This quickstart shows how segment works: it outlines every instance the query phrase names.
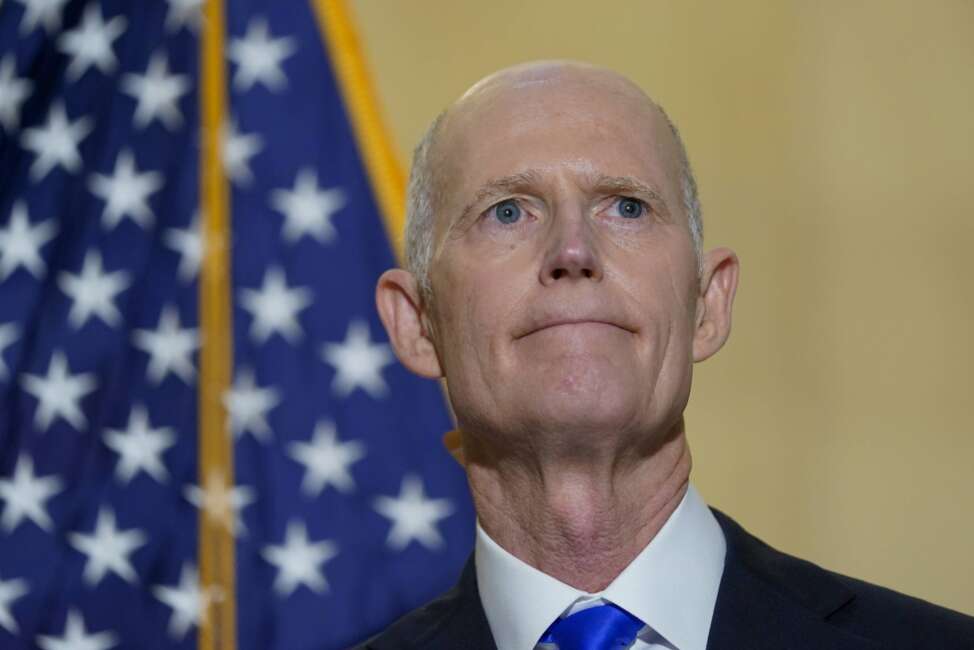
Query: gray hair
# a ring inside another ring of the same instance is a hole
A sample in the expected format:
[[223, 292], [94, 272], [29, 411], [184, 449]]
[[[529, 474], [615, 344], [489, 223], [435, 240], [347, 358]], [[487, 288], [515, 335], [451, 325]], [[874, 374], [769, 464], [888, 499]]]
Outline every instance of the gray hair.
[[[436, 182], [432, 154], [438, 133], [446, 115], [445, 110], [433, 120], [414, 151], [407, 191], [407, 214], [405, 234], [406, 267], [417, 280], [422, 297], [427, 301], [431, 296], [430, 266], [432, 261], [434, 228], [434, 210], [439, 201], [439, 186]], [[669, 128], [677, 145], [680, 167], [682, 198], [698, 268], [698, 275], [702, 275], [703, 219], [697, 186], [690, 164], [686, 149], [678, 129], [663, 109], [657, 105]]]

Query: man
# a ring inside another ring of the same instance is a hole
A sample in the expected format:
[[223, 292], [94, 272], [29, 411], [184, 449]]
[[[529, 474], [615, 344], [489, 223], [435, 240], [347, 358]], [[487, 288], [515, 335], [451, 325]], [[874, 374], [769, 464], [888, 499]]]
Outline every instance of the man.
[[377, 283], [377, 306], [399, 359], [419, 376], [445, 379], [458, 424], [460, 447], [478, 516], [476, 552], [454, 591], [399, 621], [363, 647], [386, 648], [672, 648], [679, 650], [782, 648], [974, 648], [974, 619], [835, 574], [766, 547], [721, 513], [709, 511], [689, 482], [691, 463], [682, 414], [689, 396], [693, 363], [715, 355], [729, 336], [739, 265], [735, 253], [723, 247], [704, 253], [696, 189], [683, 146], [665, 114], [629, 80], [609, 71], [576, 63], [542, 62], [506, 69], [479, 82], [437, 120], [417, 150], [410, 186], [407, 244], [409, 270], [391, 269]]

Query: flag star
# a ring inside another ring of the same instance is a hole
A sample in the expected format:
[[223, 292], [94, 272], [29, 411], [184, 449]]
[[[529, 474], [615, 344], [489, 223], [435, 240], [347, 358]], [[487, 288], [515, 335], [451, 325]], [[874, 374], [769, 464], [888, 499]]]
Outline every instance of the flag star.
[[49, 219], [31, 226], [27, 209], [23, 201], [18, 200], [13, 205], [8, 226], [0, 229], [0, 281], [4, 280], [19, 267], [23, 266], [35, 278], [40, 279], [46, 271], [46, 265], [40, 254], [40, 249], [55, 236], [57, 229], [56, 219]]
[[371, 344], [368, 324], [361, 320], [352, 320], [349, 325], [344, 343], [326, 343], [322, 349], [322, 358], [336, 369], [336, 374], [332, 382], [332, 391], [341, 397], [347, 396], [356, 388], [361, 388], [374, 398], [381, 398], [386, 394], [388, 389], [381, 373], [383, 367], [392, 363], [394, 358], [387, 344]]
[[42, 180], [55, 166], [60, 166], [70, 173], [75, 173], [81, 168], [82, 160], [79, 150], [80, 142], [95, 128], [91, 116], [82, 116], [73, 122], [69, 122], [63, 101], [52, 105], [46, 125], [25, 129], [22, 138], [24, 147], [34, 153], [36, 157], [30, 169], [30, 177], [36, 182]]
[[282, 597], [287, 597], [300, 585], [305, 585], [314, 592], [321, 593], [328, 590], [328, 582], [321, 570], [321, 566], [338, 555], [338, 546], [333, 542], [326, 540], [313, 543], [309, 541], [305, 523], [292, 519], [287, 526], [284, 543], [280, 545], [269, 545], [264, 547], [261, 553], [265, 560], [276, 567], [278, 571], [274, 584], [275, 591]]
[[137, 582], [138, 577], [131, 563], [129, 556], [148, 541], [147, 535], [140, 529], [121, 530], [117, 528], [114, 512], [109, 508], [103, 508], [99, 510], [95, 531], [90, 535], [72, 533], [68, 535], [69, 543], [79, 551], [87, 556], [83, 577], [84, 581], [91, 587], [96, 587], [109, 571], [114, 573], [130, 584]]
[[442, 536], [436, 526], [438, 521], [452, 514], [454, 507], [448, 499], [429, 499], [425, 496], [423, 483], [420, 477], [415, 475], [406, 475], [403, 479], [399, 496], [395, 498], [384, 496], [377, 497], [374, 502], [374, 508], [393, 523], [386, 541], [387, 545], [396, 550], [401, 550], [407, 547], [411, 541], [415, 540], [429, 549], [439, 548], [443, 543]]
[[20, 30], [22, 37], [30, 34], [38, 24], [42, 24], [45, 30], [49, 33], [53, 32], [60, 28], [63, 6], [68, 0], [18, 0], [26, 8], [20, 23]]
[[248, 431], [259, 441], [264, 442], [269, 440], [271, 433], [266, 414], [282, 400], [275, 388], [261, 388], [257, 386], [253, 370], [243, 369], [238, 374], [232, 387], [224, 394], [223, 401], [231, 421], [231, 428], [235, 437], [239, 437]]
[[129, 274], [124, 271], [104, 272], [100, 252], [90, 250], [85, 257], [81, 271], [77, 274], [63, 272], [59, 275], [58, 284], [62, 291], [72, 299], [72, 305], [69, 314], [69, 321], [76, 330], [82, 328], [92, 316], [96, 316], [109, 326], [116, 327], [122, 319], [121, 313], [114, 303], [115, 297], [132, 283]]
[[185, 229], [179, 229], [171, 228], [166, 230], [163, 236], [164, 243], [170, 248], [180, 254], [180, 263], [177, 271], [181, 281], [190, 282], [197, 276], [205, 251], [205, 242], [198, 212], [196, 213], [189, 227]]
[[209, 519], [223, 526], [229, 531], [233, 532], [239, 530], [242, 534], [246, 534], [246, 529], [240, 517], [241, 510], [256, 500], [255, 492], [252, 488], [245, 486], [237, 486], [231, 487], [220, 472], [214, 471], [207, 475], [203, 487], [191, 485], [186, 487], [184, 491], [185, 498], [198, 508], [202, 510]]
[[114, 229], [126, 215], [145, 229], [154, 222], [154, 215], [147, 203], [149, 196], [160, 189], [163, 184], [163, 175], [157, 172], [138, 173], [132, 152], [124, 149], [117, 157], [113, 173], [109, 175], [95, 173], [90, 176], [89, 188], [92, 193], [107, 203], [102, 217], [103, 223], [108, 229]]
[[335, 213], [346, 205], [347, 200], [344, 192], [339, 188], [319, 189], [316, 171], [311, 168], [304, 168], [297, 173], [293, 190], [281, 189], [272, 191], [270, 202], [272, 207], [285, 216], [283, 231], [284, 239], [290, 243], [297, 242], [303, 235], [309, 235], [321, 243], [327, 243], [335, 237], [336, 232], [331, 220]]
[[263, 140], [257, 133], [245, 134], [237, 130], [237, 125], [235, 119], [230, 119], [222, 128], [221, 139], [224, 167], [228, 176], [233, 183], [242, 187], [249, 186], [254, 177], [248, 163], [252, 157], [262, 150], [264, 146]]
[[228, 51], [228, 58], [237, 64], [237, 70], [233, 80], [234, 87], [241, 91], [247, 91], [256, 83], [260, 83], [273, 92], [282, 90], [287, 84], [287, 78], [281, 68], [282, 62], [296, 51], [296, 39], [291, 37], [271, 38], [266, 19], [255, 17], [248, 22], [247, 31], [243, 38], [231, 39]]
[[32, 92], [33, 84], [29, 79], [16, 77], [16, 60], [12, 53], [0, 59], [0, 125], [9, 133], [18, 127], [21, 106]]
[[57, 418], [65, 419], [75, 430], [80, 430], [87, 425], [87, 421], [80, 407], [80, 399], [97, 388], [97, 381], [94, 374], [90, 373], [71, 375], [65, 354], [61, 351], [56, 351], [52, 354], [46, 377], [26, 373], [21, 379], [22, 388], [35, 397], [39, 402], [34, 419], [34, 424], [37, 429], [46, 431]]
[[199, 582], [198, 571], [190, 564], [184, 564], [181, 570], [179, 585], [175, 587], [157, 585], [152, 590], [155, 597], [170, 608], [172, 612], [168, 627], [168, 634], [175, 640], [182, 640], [191, 626], [198, 626], [207, 619], [207, 614], [210, 603], [215, 600], [212, 589], [201, 589]]
[[64, 33], [59, 39], [58, 45], [60, 50], [72, 59], [66, 70], [67, 78], [72, 81], [79, 80], [89, 68], [94, 66], [107, 75], [116, 69], [118, 61], [112, 49], [112, 43], [125, 31], [127, 22], [123, 16], [119, 15], [106, 22], [97, 3], [92, 3], [87, 6], [81, 22], [77, 27]]
[[3, 358], [3, 354], [7, 347], [13, 344], [16, 340], [19, 334], [19, 327], [14, 323], [5, 323], [0, 325], [0, 379], [4, 379], [9, 375], [9, 370]]
[[153, 429], [150, 424], [146, 407], [137, 404], [130, 412], [126, 430], [106, 429], [104, 436], [105, 444], [120, 456], [116, 470], [116, 476], [121, 483], [129, 483], [140, 471], [144, 471], [161, 484], [168, 479], [168, 474], [161, 457], [164, 452], [175, 445], [176, 437], [172, 428], [164, 427]]
[[86, 630], [84, 620], [80, 613], [71, 608], [68, 613], [64, 635], [60, 637], [42, 635], [37, 637], [37, 645], [43, 650], [108, 650], [118, 645], [118, 639], [114, 632], [107, 631], [89, 634]]
[[144, 128], [157, 118], [170, 131], [177, 129], [184, 121], [178, 106], [179, 99], [190, 90], [189, 76], [185, 75], [169, 75], [167, 58], [163, 52], [157, 52], [151, 56], [145, 75], [125, 74], [121, 82], [122, 91], [137, 99], [137, 104], [134, 115], [134, 122], [137, 127]]
[[298, 321], [298, 313], [312, 303], [312, 292], [306, 288], [289, 288], [283, 270], [278, 267], [269, 267], [265, 272], [262, 286], [259, 290], [247, 288], [240, 289], [241, 306], [250, 313], [253, 319], [250, 330], [251, 337], [258, 343], [264, 343], [274, 332], [278, 333], [290, 343], [295, 344], [302, 338], [303, 332]]
[[63, 490], [62, 481], [55, 476], [40, 477], [34, 474], [33, 462], [31, 458], [22, 454], [18, 459], [11, 479], [0, 479], [0, 498], [5, 504], [3, 514], [0, 518], [0, 526], [8, 533], [12, 533], [26, 517], [47, 532], [51, 532], [53, 523], [46, 510], [46, 501]]
[[203, 0], [167, 0], [169, 5], [165, 25], [168, 32], [178, 32], [184, 25], [190, 27], [194, 32], [198, 31], [202, 17], [202, 10]]
[[11, 608], [12, 603], [29, 592], [28, 584], [25, 580], [19, 579], [14, 579], [6, 581], [0, 579], [0, 626], [12, 634], [17, 634], [19, 631], [18, 625], [12, 615]]
[[354, 490], [355, 485], [349, 470], [350, 466], [365, 457], [365, 446], [357, 441], [339, 442], [334, 424], [330, 421], [319, 421], [316, 425], [312, 442], [293, 442], [288, 447], [288, 454], [305, 467], [302, 490], [308, 496], [317, 497], [327, 485], [332, 485], [340, 492], [347, 493]]
[[188, 385], [192, 383], [195, 375], [195, 370], [191, 357], [200, 345], [198, 330], [194, 328], [181, 328], [177, 309], [172, 305], [167, 305], [162, 309], [156, 330], [137, 329], [133, 333], [133, 344], [151, 356], [147, 368], [147, 377], [157, 386], [171, 373], [177, 376]]

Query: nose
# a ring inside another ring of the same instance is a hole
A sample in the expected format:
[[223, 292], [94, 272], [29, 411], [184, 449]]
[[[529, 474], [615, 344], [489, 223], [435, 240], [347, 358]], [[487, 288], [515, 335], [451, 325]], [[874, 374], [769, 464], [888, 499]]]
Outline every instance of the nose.
[[603, 274], [602, 260], [591, 224], [580, 214], [562, 214], [555, 214], [543, 265], [540, 279], [543, 285], [550, 285], [555, 282], [569, 280], [586, 280], [601, 281]]

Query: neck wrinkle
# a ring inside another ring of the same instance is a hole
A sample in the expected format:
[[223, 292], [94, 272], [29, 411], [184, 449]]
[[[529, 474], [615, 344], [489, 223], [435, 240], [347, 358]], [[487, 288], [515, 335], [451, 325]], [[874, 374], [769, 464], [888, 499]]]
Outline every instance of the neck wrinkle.
[[692, 461], [681, 417], [663, 442], [648, 455], [633, 462], [607, 461], [584, 466], [552, 462], [537, 458], [518, 458], [481, 452], [467, 455], [466, 469], [479, 521], [485, 532], [502, 548], [529, 565], [575, 588], [590, 593], [603, 591], [653, 539], [679, 504], [687, 491]]

